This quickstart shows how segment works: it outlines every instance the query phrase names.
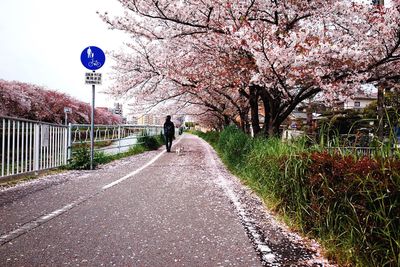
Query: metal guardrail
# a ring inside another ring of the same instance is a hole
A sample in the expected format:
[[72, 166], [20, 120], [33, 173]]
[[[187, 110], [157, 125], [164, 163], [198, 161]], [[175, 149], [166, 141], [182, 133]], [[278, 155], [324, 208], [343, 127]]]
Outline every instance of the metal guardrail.
[[25, 173], [38, 171], [58, 167], [66, 164], [67, 160], [67, 127], [59, 125], [15, 118], [5, 117], [0, 117], [0, 140], [1, 144], [0, 148], [1, 164], [0, 177], [11, 176]]
[[383, 149], [372, 147], [328, 147], [327, 150], [331, 152], [337, 152], [345, 154], [352, 154], [358, 156], [362, 156], [373, 157], [378, 154], [381, 156], [385, 157], [392, 156], [397, 152], [399, 151], [399, 148], [395, 148]]

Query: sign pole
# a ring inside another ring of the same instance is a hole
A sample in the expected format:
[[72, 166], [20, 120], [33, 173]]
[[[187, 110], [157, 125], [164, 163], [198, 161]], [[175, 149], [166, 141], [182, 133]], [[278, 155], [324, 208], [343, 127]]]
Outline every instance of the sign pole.
[[[93, 170], [94, 150], [94, 130], [95, 112], [95, 84], [92, 84], [92, 98], [91, 117], [91, 124], [90, 141], [91, 139], [90, 146], [90, 169]], [[95, 72], [94, 70], [93, 72]]]
[[85, 73], [85, 84], [92, 84], [92, 96], [91, 115], [91, 119], [90, 142], [90, 169], [93, 170], [95, 166], [94, 165], [94, 138], [95, 116], [95, 85], [97, 84], [101, 85], [102, 77], [101, 73], [95, 73], [95, 71], [103, 66], [105, 62], [105, 55], [103, 51], [99, 48], [95, 46], [89, 46], [82, 51], [81, 56], [81, 61], [84, 67], [94, 72]]

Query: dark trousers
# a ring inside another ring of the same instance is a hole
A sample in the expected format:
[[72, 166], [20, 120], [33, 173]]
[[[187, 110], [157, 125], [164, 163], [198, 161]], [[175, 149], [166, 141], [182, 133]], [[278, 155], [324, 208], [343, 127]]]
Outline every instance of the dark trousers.
[[164, 136], [165, 138], [165, 142], [167, 151], [171, 151], [171, 149], [173, 138], [172, 136]]

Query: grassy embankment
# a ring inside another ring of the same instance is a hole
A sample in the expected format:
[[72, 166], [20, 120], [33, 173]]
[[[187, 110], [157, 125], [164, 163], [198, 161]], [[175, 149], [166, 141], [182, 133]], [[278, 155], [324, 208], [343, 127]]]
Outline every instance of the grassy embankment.
[[310, 146], [303, 140], [287, 143], [277, 139], [251, 138], [233, 127], [229, 127], [221, 133], [196, 133], [213, 146], [229, 169], [260, 195], [270, 209], [275, 211], [293, 228], [319, 240], [325, 247], [327, 257], [333, 259], [342, 266], [400, 266], [400, 159], [378, 157], [374, 159], [352, 155], [343, 155], [326, 152], [320, 145]]

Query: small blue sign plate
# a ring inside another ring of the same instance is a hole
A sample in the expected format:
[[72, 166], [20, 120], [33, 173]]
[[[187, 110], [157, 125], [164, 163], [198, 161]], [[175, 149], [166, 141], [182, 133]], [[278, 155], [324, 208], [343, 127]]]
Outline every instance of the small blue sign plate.
[[103, 51], [99, 48], [95, 46], [89, 46], [82, 51], [81, 56], [81, 61], [84, 66], [85, 67], [90, 70], [95, 70], [99, 69], [104, 65], [105, 61], [105, 55]]

